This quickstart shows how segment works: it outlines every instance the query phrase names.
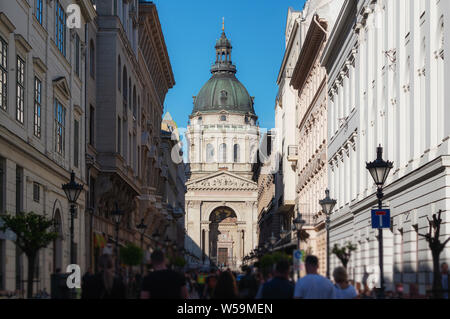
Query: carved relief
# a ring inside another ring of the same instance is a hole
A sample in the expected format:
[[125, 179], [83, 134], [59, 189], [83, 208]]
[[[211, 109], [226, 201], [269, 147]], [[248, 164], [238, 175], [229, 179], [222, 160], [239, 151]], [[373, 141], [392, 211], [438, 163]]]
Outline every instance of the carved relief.
[[220, 175], [222, 176], [218, 176], [208, 179], [206, 179], [190, 185], [188, 187], [189, 190], [208, 190], [206, 189], [215, 190], [244, 190], [257, 191], [257, 185], [252, 182], [243, 180], [230, 176], [224, 175]]

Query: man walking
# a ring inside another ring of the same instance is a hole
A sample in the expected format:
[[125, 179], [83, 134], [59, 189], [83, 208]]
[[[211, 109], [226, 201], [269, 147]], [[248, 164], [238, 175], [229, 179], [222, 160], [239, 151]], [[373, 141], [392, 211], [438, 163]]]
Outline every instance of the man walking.
[[330, 280], [322, 276], [317, 273], [319, 264], [317, 256], [310, 255], [305, 258], [305, 266], [307, 275], [297, 281], [295, 288], [294, 294], [294, 298], [299, 299], [335, 299], [335, 293], [333, 285]]
[[441, 264], [441, 277], [442, 283], [443, 295], [442, 295], [444, 299], [448, 299], [448, 291], [449, 287], [450, 279], [448, 268], [448, 264], [444, 262], [444, 263]]
[[262, 289], [261, 299], [292, 299], [294, 294], [294, 283], [289, 280], [289, 275], [290, 265], [287, 260], [280, 260], [276, 265], [274, 277], [272, 280], [263, 284]]
[[141, 299], [187, 299], [188, 293], [184, 276], [174, 271], [167, 268], [164, 253], [159, 250], [155, 250], [151, 256], [151, 260], [154, 271], [148, 274], [143, 280], [141, 292]]

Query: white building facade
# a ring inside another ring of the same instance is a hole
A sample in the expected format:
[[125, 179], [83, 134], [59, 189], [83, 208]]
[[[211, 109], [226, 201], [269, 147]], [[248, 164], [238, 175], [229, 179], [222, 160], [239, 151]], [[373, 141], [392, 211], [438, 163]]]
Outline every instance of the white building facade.
[[[348, 267], [350, 278], [361, 285], [368, 284], [372, 279], [377, 281], [378, 251], [377, 231], [371, 228], [370, 211], [376, 204], [375, 188], [372, 178], [366, 168], [366, 163], [376, 159], [376, 146], [383, 145], [383, 159], [395, 162], [384, 188], [383, 205], [391, 209], [391, 228], [383, 230], [384, 244], [384, 275], [387, 290], [392, 290], [401, 283], [404, 292], [425, 295], [432, 282], [432, 258], [427, 242], [420, 235], [428, 232], [428, 217], [442, 209], [444, 223], [441, 230], [443, 240], [450, 235], [448, 219], [449, 167], [449, 146], [450, 126], [445, 124], [450, 120], [450, 108], [444, 102], [450, 93], [448, 78], [450, 67], [445, 61], [443, 53], [449, 49], [449, 33], [445, 31], [450, 13], [450, 3], [446, 1], [407, 0], [395, 1], [362, 1], [346, 0], [324, 51], [322, 62], [328, 73], [328, 135], [329, 185], [331, 196], [338, 201], [331, 218], [330, 245], [352, 242], [358, 248], [353, 254]], [[449, 260], [450, 247], [441, 254], [441, 262]], [[339, 265], [339, 261], [332, 255], [330, 269]]]
[[[69, 181], [71, 170], [75, 172], [77, 182], [85, 184], [85, 164], [84, 139], [85, 121], [86, 59], [85, 26], [94, 20], [96, 13], [91, 1], [77, 1], [81, 9], [78, 27], [70, 29], [67, 23], [66, 7], [73, 1], [1, 1], [0, 6], [0, 185], [0, 214], [7, 213], [12, 215], [33, 212], [54, 220], [59, 237], [46, 248], [40, 250], [35, 267], [34, 292], [45, 288], [50, 293], [50, 275], [59, 268], [63, 273], [70, 262], [70, 222], [69, 203], [61, 186]], [[12, 238], [5, 233], [0, 233], [0, 290], [20, 291], [20, 295], [26, 295], [27, 257], [17, 249]], [[85, 225], [85, 191], [82, 191], [77, 203], [77, 212], [74, 224], [75, 255], [77, 263], [84, 269], [86, 260]]]
[[253, 105], [253, 99], [242, 84], [235, 78], [236, 69], [231, 60], [231, 44], [223, 32], [216, 44], [216, 61], [211, 69], [212, 77], [203, 87], [194, 99], [194, 107], [186, 133], [188, 156], [185, 204], [186, 249], [197, 258], [190, 262], [239, 269], [243, 259], [257, 244], [257, 184], [253, 179], [252, 165], [255, 161], [259, 143], [259, 128], [256, 123], [257, 119]]

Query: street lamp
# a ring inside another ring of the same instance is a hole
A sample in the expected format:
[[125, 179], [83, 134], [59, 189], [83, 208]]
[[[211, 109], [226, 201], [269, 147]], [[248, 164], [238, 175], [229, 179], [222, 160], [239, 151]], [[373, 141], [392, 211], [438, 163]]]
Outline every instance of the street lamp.
[[[298, 211], [297, 216], [293, 221], [294, 227], [297, 233], [297, 245], [299, 252], [300, 250], [300, 246], [301, 232], [303, 227], [306, 223], [306, 221], [302, 219], [301, 215]], [[297, 275], [299, 279], [300, 277], [300, 270], [298, 267], [297, 271]]]
[[[62, 185], [62, 189], [63, 189], [69, 202], [70, 206], [70, 217], [71, 221], [70, 228], [70, 256], [71, 264], [76, 264], [75, 250], [74, 235], [74, 225], [75, 211], [76, 203], [80, 194], [83, 189], [83, 185], [76, 183], [75, 178], [75, 174], [73, 170], [71, 173], [70, 182]], [[76, 293], [73, 289], [73, 298], [75, 298]]]
[[269, 237], [270, 245], [271, 245], [271, 249], [272, 251], [277, 241], [277, 238], [275, 237], [273, 231], [271, 237]]
[[[384, 161], [382, 158], [383, 149], [380, 144], [377, 150], [377, 158], [374, 162], [366, 163], [366, 167], [370, 173], [377, 187], [378, 208], [382, 210], [382, 202], [383, 194], [382, 190], [390, 171], [393, 167], [393, 162], [388, 161]], [[384, 298], [384, 282], [383, 259], [383, 229], [379, 227], [378, 231], [379, 249], [379, 256], [380, 278], [380, 285], [379, 298], [382, 299]]]
[[63, 189], [70, 204], [70, 210], [71, 224], [70, 229], [71, 243], [70, 248], [71, 264], [76, 264], [75, 252], [74, 235], [74, 225], [75, 211], [76, 203], [81, 192], [83, 188], [83, 185], [76, 183], [75, 178], [75, 174], [73, 170], [71, 173], [70, 182], [66, 184], [62, 185], [62, 190]]
[[[144, 224], [144, 218], [142, 218], [141, 221], [136, 227], [138, 230], [140, 234], [140, 242], [141, 248], [143, 251], [143, 247], [144, 235], [148, 225]], [[144, 267], [143, 260], [141, 260], [141, 275], [143, 275], [144, 271]]]
[[329, 232], [330, 220], [330, 216], [336, 204], [336, 200], [330, 198], [328, 189], [325, 190], [326, 197], [323, 199], [319, 201], [319, 203], [322, 207], [323, 212], [326, 216], [326, 221], [327, 243], [327, 268], [326, 273], [327, 271], [327, 277], [330, 278], [330, 262], [329, 241]]
[[115, 224], [116, 237], [115, 244], [115, 252], [116, 260], [115, 264], [116, 270], [116, 274], [119, 274], [119, 253], [118, 249], [119, 239], [119, 229], [121, 220], [124, 214], [123, 211], [119, 210], [118, 204], [119, 203], [115, 202], [115, 208], [111, 213], [112, 216]]

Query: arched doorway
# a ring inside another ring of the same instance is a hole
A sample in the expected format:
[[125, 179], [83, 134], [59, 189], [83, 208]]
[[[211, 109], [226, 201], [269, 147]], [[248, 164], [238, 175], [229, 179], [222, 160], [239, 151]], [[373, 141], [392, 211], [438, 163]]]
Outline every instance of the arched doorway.
[[58, 237], [54, 240], [53, 245], [53, 271], [54, 273], [58, 269], [62, 271], [62, 240], [63, 236], [62, 229], [62, 221], [60, 211], [58, 208], [55, 212], [54, 216], [54, 220], [55, 230], [58, 234]]
[[209, 243], [209, 254], [210, 260], [220, 267], [231, 268], [235, 268], [237, 259], [239, 255], [239, 238], [237, 223], [237, 217], [234, 211], [228, 207], [219, 207], [212, 212], [210, 216]]

